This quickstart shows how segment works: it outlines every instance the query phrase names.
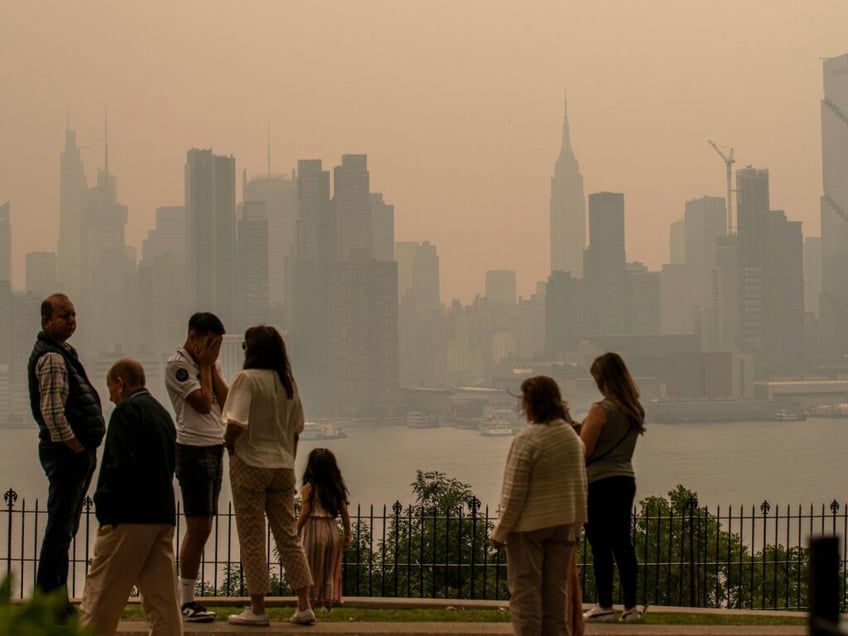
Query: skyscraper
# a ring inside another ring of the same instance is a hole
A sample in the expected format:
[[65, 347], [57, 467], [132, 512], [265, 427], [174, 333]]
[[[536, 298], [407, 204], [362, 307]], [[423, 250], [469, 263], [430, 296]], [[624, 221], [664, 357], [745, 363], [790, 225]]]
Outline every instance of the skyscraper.
[[272, 323], [268, 298], [269, 273], [268, 269], [269, 235], [269, 223], [264, 202], [246, 201], [240, 205], [238, 223], [238, 283], [236, 321], [233, 331], [238, 334], [251, 325]]
[[589, 194], [589, 245], [585, 252], [584, 268], [586, 311], [586, 324], [593, 335], [629, 334], [626, 280], [625, 230], [624, 215], [624, 197], [623, 193], [602, 192]]
[[565, 100], [561, 148], [555, 166], [551, 184], [550, 207], [550, 261], [551, 271], [567, 271], [577, 278], [583, 277], [583, 252], [585, 248], [585, 203], [583, 185], [583, 179], [578, 162], [571, 147], [569, 124], [567, 112], [567, 100]]
[[10, 202], [0, 204], [0, 281], [11, 281], [12, 277], [11, 258], [11, 232], [10, 209]]
[[685, 262], [693, 289], [693, 297], [697, 310], [703, 349], [710, 351], [718, 350], [718, 315], [713, 283], [717, 260], [718, 239], [726, 235], [727, 219], [725, 200], [720, 197], [705, 196], [700, 198], [687, 201], [685, 207]]
[[517, 292], [516, 275], [514, 270], [498, 269], [500, 270], [487, 270], [485, 274], [485, 295], [487, 299], [506, 305], [515, 305], [517, 302]]
[[211, 149], [190, 149], [187, 154], [185, 169], [185, 206], [187, 218], [187, 259], [189, 305], [192, 311], [210, 311], [216, 313], [227, 328], [231, 328], [235, 317], [235, 274], [236, 270], [235, 203], [235, 159], [231, 156], [214, 155]]
[[743, 353], [761, 354], [763, 347], [763, 318], [765, 285], [764, 276], [766, 237], [766, 231], [769, 209], [769, 175], [767, 169], [754, 169], [749, 166], [736, 172], [737, 193], [737, 244], [738, 256], [737, 263], [738, 271], [737, 292], [739, 296], [739, 345]]
[[42, 299], [57, 291], [56, 256], [55, 252], [30, 252], [25, 255], [25, 291]]
[[265, 205], [268, 227], [268, 289], [269, 303], [274, 309], [275, 316], [281, 317], [279, 310], [289, 299], [290, 270], [295, 242], [296, 224], [294, 181], [285, 175], [269, 174], [246, 179], [243, 188], [243, 201], [248, 202], [261, 202]]
[[374, 260], [386, 262], [395, 260], [394, 247], [394, 206], [385, 202], [382, 193], [370, 193], [369, 198], [371, 234], [371, 246], [370, 251]]
[[822, 271], [822, 292], [820, 302], [821, 319], [820, 324], [822, 350], [825, 361], [845, 364], [845, 357], [848, 353], [848, 276], [848, 180], [848, 84], [848, 53], [842, 56], [826, 59], [823, 63], [824, 96], [821, 102], [822, 134], [822, 167], [823, 193], [821, 199]]
[[65, 128], [65, 145], [61, 154], [60, 175], [59, 234], [57, 250], [57, 267], [60, 288], [72, 298], [79, 298], [81, 273], [82, 223], [81, 209], [83, 196], [87, 188], [86, 178], [75, 131]]
[[337, 226], [337, 261], [348, 261], [357, 257], [355, 253], [365, 254], [371, 257], [372, 239], [371, 216], [371, 202], [369, 188], [370, 177], [367, 168], [367, 156], [363, 154], [348, 154], [342, 156], [342, 163], [334, 168], [333, 203]]

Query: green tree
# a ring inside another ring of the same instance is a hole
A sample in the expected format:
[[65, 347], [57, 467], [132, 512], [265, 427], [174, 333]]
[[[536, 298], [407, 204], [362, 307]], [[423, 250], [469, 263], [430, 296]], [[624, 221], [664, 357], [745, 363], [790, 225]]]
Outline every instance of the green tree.
[[418, 470], [412, 487], [416, 502], [405, 509], [398, 503], [393, 508], [386, 537], [379, 545], [379, 557], [385, 577], [383, 592], [387, 595], [452, 598], [506, 598], [505, 565], [501, 563], [501, 555], [490, 548], [487, 535], [493, 524], [485, 516], [470, 486], [441, 472]]
[[0, 634], [19, 636], [91, 636], [93, 629], [80, 627], [77, 616], [73, 616], [62, 623], [66, 609], [66, 600], [64, 591], [58, 591], [52, 594], [46, 595], [35, 593], [31, 599], [21, 603], [11, 603], [12, 578], [8, 575], [0, 584]]

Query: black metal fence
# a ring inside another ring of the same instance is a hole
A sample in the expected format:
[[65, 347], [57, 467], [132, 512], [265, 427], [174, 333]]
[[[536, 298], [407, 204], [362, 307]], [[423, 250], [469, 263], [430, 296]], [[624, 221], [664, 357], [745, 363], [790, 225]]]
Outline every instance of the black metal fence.
[[[846, 611], [846, 537], [848, 533], [848, 506], [835, 501], [817, 506], [773, 506], [765, 500], [758, 506], [709, 509], [699, 505], [693, 493], [681, 489], [667, 498], [649, 497], [634, 510], [633, 537], [638, 557], [640, 602], [656, 605], [807, 610], [808, 537], [831, 534], [840, 537], [839, 596], [842, 611]], [[490, 549], [487, 538], [497, 516], [474, 499], [450, 510], [401, 505], [357, 507], [351, 511], [353, 539], [343, 558], [344, 596], [380, 596], [413, 598], [508, 599], [504, 554]], [[0, 524], [0, 578], [11, 572], [15, 580], [14, 593], [22, 598], [31, 593], [46, 510], [37, 500], [30, 506], [11, 489], [5, 492]], [[218, 515], [204, 554], [198, 592], [203, 595], [241, 596], [247, 593], [242, 576], [234, 514], [230, 505]], [[78, 533], [71, 549], [70, 594], [80, 597], [94, 544], [97, 525], [91, 501], [87, 499]], [[269, 532], [266, 541], [274, 596], [290, 593]], [[594, 598], [590, 550], [585, 541], [579, 546], [578, 561], [587, 598]], [[184, 519], [179, 515], [177, 546], [182, 538]]]

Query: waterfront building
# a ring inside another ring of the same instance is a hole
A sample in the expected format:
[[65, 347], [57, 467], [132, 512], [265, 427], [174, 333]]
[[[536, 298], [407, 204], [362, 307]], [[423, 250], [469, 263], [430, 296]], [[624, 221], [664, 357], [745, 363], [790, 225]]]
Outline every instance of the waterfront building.
[[187, 152], [185, 168], [185, 205], [187, 222], [186, 237], [187, 271], [189, 306], [200, 311], [210, 311], [219, 316], [226, 328], [231, 329], [235, 319], [235, 280], [236, 268], [235, 215], [235, 159], [231, 156], [214, 155], [211, 149], [192, 149]]
[[845, 327], [848, 322], [848, 218], [848, 121], [848, 54], [823, 60], [823, 82], [824, 96], [821, 101], [822, 141], [822, 175], [823, 191], [821, 199], [822, 273], [822, 291], [820, 299], [820, 336], [823, 361], [844, 367], [848, 362], [848, 331]]
[[342, 163], [334, 168], [333, 185], [333, 204], [337, 227], [337, 248], [336, 261], [349, 261], [362, 253], [372, 257], [372, 243], [370, 177], [367, 167], [367, 156], [363, 154], [348, 154], [342, 156]]
[[563, 126], [560, 152], [555, 164], [554, 173], [551, 179], [550, 210], [550, 271], [566, 271], [578, 278], [583, 277], [583, 252], [586, 246], [585, 207], [583, 180], [579, 164], [572, 150], [566, 100], [564, 106]]
[[638, 336], [656, 335], [660, 333], [660, 272], [649, 271], [645, 265], [639, 262], [626, 263], [627, 303], [630, 314], [629, 318], [630, 334]]
[[693, 290], [693, 295], [697, 313], [697, 322], [702, 339], [702, 345], [705, 350], [718, 350], [718, 327], [719, 321], [717, 316], [713, 282], [717, 261], [717, 251], [718, 239], [727, 235], [727, 214], [725, 201], [722, 197], [705, 196], [686, 202], [684, 219], [685, 261]]
[[686, 226], [685, 217], [675, 220], [670, 224], [669, 243], [669, 264], [684, 264], [686, 261]]
[[804, 311], [818, 317], [820, 296], [822, 291], [822, 238], [818, 236], [805, 236], [803, 246], [804, 290]]

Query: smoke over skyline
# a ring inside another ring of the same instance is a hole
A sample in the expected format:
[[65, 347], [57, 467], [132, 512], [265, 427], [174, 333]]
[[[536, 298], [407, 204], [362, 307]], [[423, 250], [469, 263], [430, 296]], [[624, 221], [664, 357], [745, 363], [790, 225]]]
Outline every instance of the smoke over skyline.
[[0, 202], [11, 201], [14, 282], [21, 287], [25, 252], [55, 249], [58, 237], [59, 159], [67, 116], [79, 139], [89, 184], [103, 164], [103, 111], [109, 112], [109, 168], [118, 178], [118, 200], [128, 206], [127, 240], [137, 248], [153, 225], [156, 207], [183, 203], [185, 152], [195, 146], [235, 157], [237, 174], [266, 172], [269, 121], [272, 172], [290, 173], [300, 159], [319, 158], [334, 166], [345, 153], [367, 153], [373, 189], [395, 205], [397, 241], [428, 240], [440, 250], [443, 300], [481, 293], [486, 269], [515, 269], [521, 296], [548, 275], [549, 185], [561, 138], [563, 90], [567, 88], [572, 143], [583, 174], [586, 194], [606, 190], [624, 193], [628, 260], [641, 260], [653, 269], [668, 260], [668, 224], [683, 215], [686, 200], [706, 195], [724, 196], [724, 166], [706, 139], [736, 149], [737, 165], [770, 169], [772, 206], [803, 222], [804, 235], [818, 235], [821, 188], [821, 57], [844, 54], [848, 4], [839, 1], [657, 2], [538, 2], [529, 7], [491, 2], [236, 3], [219, 1], [133, 5], [101, 2], [19, 4], [6, 9], [0, 28], [0, 73], [5, 97], [0, 132]]

